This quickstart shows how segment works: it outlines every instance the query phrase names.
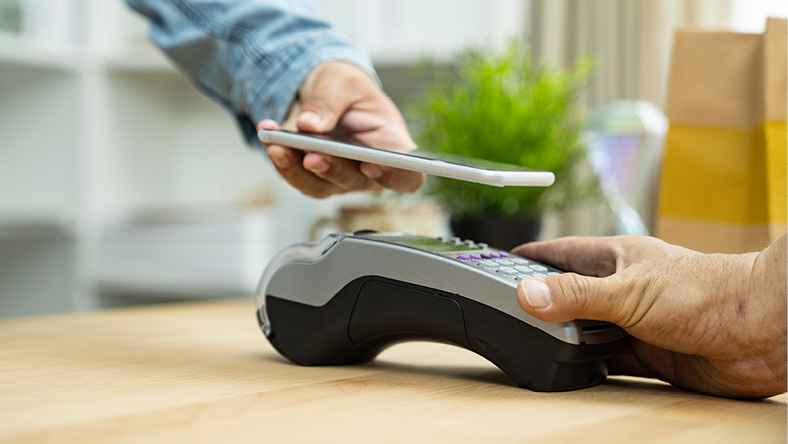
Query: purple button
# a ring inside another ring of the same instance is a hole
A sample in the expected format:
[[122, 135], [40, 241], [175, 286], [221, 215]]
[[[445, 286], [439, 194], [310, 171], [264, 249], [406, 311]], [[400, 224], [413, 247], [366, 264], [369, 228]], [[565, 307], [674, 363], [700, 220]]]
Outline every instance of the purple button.
[[501, 254], [497, 253], [490, 253], [490, 256], [493, 258], [500, 258], [501, 256]]
[[472, 258], [469, 255], [465, 254], [459, 254], [457, 257], [458, 259], [463, 260], [469, 260]]
[[505, 252], [500, 252], [500, 257], [505, 258], [509, 257], [510, 255], [509, 253]]
[[471, 259], [476, 260], [481, 260], [482, 258], [482, 256], [478, 254], [471, 254], [470, 257]]

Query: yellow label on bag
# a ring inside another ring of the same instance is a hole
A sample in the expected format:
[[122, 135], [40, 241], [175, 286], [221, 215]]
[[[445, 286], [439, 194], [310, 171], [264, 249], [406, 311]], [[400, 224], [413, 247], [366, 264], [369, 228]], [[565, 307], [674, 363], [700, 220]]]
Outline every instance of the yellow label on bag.
[[663, 166], [659, 210], [660, 216], [676, 217], [746, 224], [754, 224], [772, 221], [786, 221], [786, 167], [786, 122], [768, 122], [752, 130], [739, 130], [681, 127], [671, 127], [667, 138], [666, 155]]
[[764, 126], [766, 148], [767, 188], [769, 192], [768, 208], [771, 221], [788, 221], [788, 178], [788, 132], [786, 122], [767, 122]]

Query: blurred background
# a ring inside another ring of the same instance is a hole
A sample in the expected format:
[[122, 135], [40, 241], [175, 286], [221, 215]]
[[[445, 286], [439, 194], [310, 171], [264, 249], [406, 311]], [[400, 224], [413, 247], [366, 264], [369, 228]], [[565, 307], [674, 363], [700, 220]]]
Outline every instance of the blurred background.
[[[265, 264], [282, 247], [344, 227], [350, 206], [368, 205], [357, 195], [320, 201], [302, 196], [279, 179], [262, 152], [244, 143], [233, 119], [214, 103], [199, 94], [147, 41], [147, 24], [118, 0], [0, 0], [0, 318], [77, 311], [133, 304], [252, 295]], [[658, 175], [668, 73], [674, 30], [689, 27], [763, 33], [766, 17], [785, 17], [787, 5], [778, 0], [315, 0], [329, 21], [370, 51], [384, 89], [406, 113], [432, 79], [418, 68], [452, 69], [455, 54], [470, 45], [496, 51], [515, 38], [523, 40], [535, 62], [566, 69], [585, 56], [594, 64], [576, 103], [588, 115], [588, 134], [606, 129], [604, 119], [625, 108], [624, 120], [633, 118], [642, 124], [632, 130], [655, 133], [648, 156], [613, 169], [637, 168], [640, 175]], [[544, 213], [538, 238], [551, 238], [562, 235], [603, 235], [653, 229], [654, 183], [639, 183], [636, 196], [625, 196], [611, 171], [593, 160], [592, 148], [589, 172], [598, 174], [605, 196]], [[446, 214], [430, 209], [424, 230], [441, 235], [451, 231]], [[424, 205], [420, 195], [404, 200], [392, 195], [386, 205]], [[626, 208], [637, 211], [636, 227], [627, 225]]]

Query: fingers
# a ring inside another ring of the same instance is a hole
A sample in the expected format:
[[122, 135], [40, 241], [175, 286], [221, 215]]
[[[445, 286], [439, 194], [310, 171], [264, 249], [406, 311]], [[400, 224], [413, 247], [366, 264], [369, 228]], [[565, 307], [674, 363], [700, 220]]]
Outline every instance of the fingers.
[[376, 191], [385, 188], [404, 193], [411, 193], [417, 191], [426, 179], [424, 174], [392, 168], [382, 167], [376, 164], [362, 163], [340, 158], [313, 153], [309, 153], [304, 157], [303, 164], [304, 168], [319, 177], [333, 184], [344, 192], [359, 190], [371, 190]]
[[[321, 198], [353, 191], [375, 191], [385, 188], [404, 193], [416, 192], [426, 180], [424, 174], [367, 163], [359, 163], [355, 161], [314, 153], [305, 154], [301, 151], [270, 143], [267, 147], [267, 154], [281, 176], [291, 185], [309, 196]], [[262, 120], [256, 129], [280, 129], [279, 125], [272, 120]]]
[[511, 250], [515, 253], [556, 267], [562, 270], [576, 272], [584, 275], [601, 277], [613, 274], [617, 268], [617, 264], [623, 253], [620, 242], [621, 238], [601, 237], [566, 237], [550, 241], [526, 243]]
[[[345, 193], [346, 191], [312, 173], [304, 168], [300, 158], [292, 162], [288, 162], [283, 166], [274, 160], [274, 165], [280, 175], [292, 186], [308, 196], [319, 198], [324, 198], [332, 195]], [[273, 150], [282, 149], [293, 153], [294, 150], [272, 145], [268, 149], [269, 157], [273, 158], [278, 154], [271, 154]]]
[[361, 172], [359, 163], [355, 161], [316, 153], [309, 153], [304, 158], [303, 163], [303, 167], [311, 173], [345, 191], [362, 190], [380, 190], [380, 186]]
[[380, 186], [359, 172], [358, 163], [352, 161], [314, 153], [307, 154], [302, 158], [298, 155], [300, 151], [286, 148], [276, 145], [271, 145], [267, 148], [267, 152], [279, 174], [292, 186], [308, 196], [319, 198], [324, 198], [334, 195], [359, 190], [372, 191], [381, 190]]
[[[266, 149], [267, 154], [278, 172], [289, 184], [307, 195], [312, 197], [323, 198], [356, 190], [364, 190], [371, 191], [380, 190], [381, 186], [361, 172], [358, 162], [315, 153], [308, 153], [274, 144], [269, 144]], [[263, 120], [256, 129], [280, 129], [277, 123], [271, 120]]]
[[[301, 156], [297, 154], [292, 150], [276, 144], [264, 144], [266, 147], [266, 152], [269, 158], [280, 172], [283, 170], [287, 170], [300, 161]], [[280, 126], [273, 120], [268, 119], [260, 122], [257, 127], [258, 131], [263, 129], [274, 130], [279, 130]]]
[[380, 186], [402, 193], [412, 193], [416, 191], [423, 185], [426, 176], [420, 173], [393, 168], [381, 167], [380, 165], [365, 163], [360, 164], [360, 172]]
[[550, 322], [563, 322], [579, 319], [601, 320], [621, 325], [627, 318], [625, 314], [629, 312], [630, 308], [638, 305], [638, 295], [628, 292], [621, 280], [617, 277], [599, 278], [584, 276], [573, 273], [521, 280], [517, 288], [517, 298], [522, 309], [536, 318]]

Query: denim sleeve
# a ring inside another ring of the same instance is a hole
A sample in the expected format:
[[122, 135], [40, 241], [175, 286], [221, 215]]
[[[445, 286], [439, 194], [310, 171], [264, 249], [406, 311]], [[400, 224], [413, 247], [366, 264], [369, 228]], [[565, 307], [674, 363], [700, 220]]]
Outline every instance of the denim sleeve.
[[361, 48], [351, 43], [328, 24], [310, 2], [305, 0], [126, 0], [127, 4], [150, 19], [150, 38], [202, 92], [219, 102], [237, 117], [249, 145], [258, 145], [255, 133], [255, 124], [267, 118], [282, 122], [300, 85], [311, 70], [320, 63], [331, 60], [345, 61], [361, 67], [377, 80], [368, 54]]

